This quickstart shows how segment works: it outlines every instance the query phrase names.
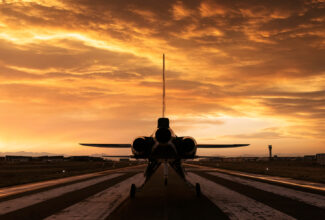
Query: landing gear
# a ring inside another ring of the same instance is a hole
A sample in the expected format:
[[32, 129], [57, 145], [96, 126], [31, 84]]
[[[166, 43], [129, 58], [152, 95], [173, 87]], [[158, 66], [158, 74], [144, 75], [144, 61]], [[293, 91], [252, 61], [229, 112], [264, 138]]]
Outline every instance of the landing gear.
[[155, 161], [149, 161], [149, 162], [144, 174], [146, 179], [145, 180], [146, 183], [151, 177], [160, 165], [162, 163]]
[[132, 184], [130, 190], [130, 198], [135, 198], [136, 191], [136, 187], [135, 184]]
[[201, 188], [199, 183], [196, 183], [195, 188], [196, 192], [196, 196], [199, 197], [201, 196]]
[[181, 161], [179, 160], [175, 160], [177, 161], [170, 162], [171, 167], [172, 167], [181, 178], [185, 179], [185, 172], [181, 164]]
[[168, 179], [166, 177], [164, 180], [164, 184], [166, 187], [168, 183]]

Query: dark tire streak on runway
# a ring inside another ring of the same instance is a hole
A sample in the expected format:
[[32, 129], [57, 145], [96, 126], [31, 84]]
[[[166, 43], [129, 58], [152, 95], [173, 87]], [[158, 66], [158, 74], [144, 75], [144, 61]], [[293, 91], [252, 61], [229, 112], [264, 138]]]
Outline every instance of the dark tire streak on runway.
[[23, 219], [36, 220], [45, 218], [58, 212], [74, 204], [91, 196], [112, 186], [140, 172], [131, 172], [124, 175], [95, 184], [79, 190], [70, 192], [58, 197], [54, 198], [32, 205], [28, 207], [17, 210], [0, 216], [0, 220], [12, 220]]
[[251, 198], [257, 201], [265, 204], [280, 211], [298, 219], [304, 219], [308, 220], [313, 219], [325, 219], [325, 209], [310, 205], [296, 200], [265, 191], [249, 186], [228, 180], [212, 175], [203, 172], [196, 171], [192, 172], [199, 175], [216, 183], [224, 186], [241, 194]]
[[176, 220], [185, 219], [229, 219], [227, 215], [225, 214], [216, 206], [204, 196], [197, 198], [194, 189], [188, 185], [170, 168], [169, 175], [168, 184], [166, 187], [164, 183], [162, 167], [160, 167], [148, 182], [147, 182], [142, 191], [137, 192], [134, 199], [129, 198], [116, 209], [111, 215], [107, 217], [107, 220], [125, 219], [129, 220], [146, 219], [178, 219]]

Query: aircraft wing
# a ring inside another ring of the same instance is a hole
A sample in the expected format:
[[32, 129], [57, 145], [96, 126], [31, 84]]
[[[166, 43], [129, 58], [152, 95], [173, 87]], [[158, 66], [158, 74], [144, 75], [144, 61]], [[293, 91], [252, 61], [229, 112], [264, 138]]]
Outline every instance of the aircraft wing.
[[101, 157], [115, 158], [125, 158], [130, 159], [128, 158], [133, 158], [133, 156], [132, 155], [126, 156], [128, 155], [105, 155]]
[[104, 144], [88, 143], [80, 143], [80, 145], [87, 146], [96, 147], [111, 148], [131, 148], [131, 144]]
[[212, 158], [210, 159], [220, 158], [220, 156], [202, 156], [196, 155], [194, 159], [199, 158], [210, 158], [208, 159]]
[[249, 146], [249, 144], [197, 144], [197, 146], [196, 144], [197, 148], [229, 148], [238, 147]]

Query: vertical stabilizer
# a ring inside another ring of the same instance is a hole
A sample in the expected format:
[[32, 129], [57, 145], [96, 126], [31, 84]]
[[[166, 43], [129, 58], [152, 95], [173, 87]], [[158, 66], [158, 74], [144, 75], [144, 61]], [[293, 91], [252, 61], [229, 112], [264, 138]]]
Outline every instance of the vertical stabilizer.
[[163, 104], [162, 116], [164, 119], [165, 115], [165, 107], [166, 109], [165, 102], [165, 54], [163, 54], [163, 101], [162, 105]]

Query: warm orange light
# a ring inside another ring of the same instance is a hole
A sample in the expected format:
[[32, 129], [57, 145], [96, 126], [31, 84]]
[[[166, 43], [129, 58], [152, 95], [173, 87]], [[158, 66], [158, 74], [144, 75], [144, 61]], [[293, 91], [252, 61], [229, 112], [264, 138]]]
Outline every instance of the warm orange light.
[[[266, 5], [262, 2], [256, 7], [245, 2], [233, 8], [224, 3], [205, 0], [196, 5], [176, 0], [164, 8], [153, 2], [143, 7], [131, 4], [122, 6], [108, 1], [101, 5], [59, 1], [23, 1], [7, 0], [0, 4], [0, 128], [0, 152], [13, 151], [44, 151], [63, 153], [83, 154], [85, 150], [76, 144], [81, 141], [130, 143], [135, 136], [151, 134], [156, 125], [156, 119], [161, 116], [161, 92], [162, 54], [166, 53], [166, 89], [167, 115], [171, 121], [171, 125], [177, 134], [194, 136], [200, 143], [233, 143], [240, 142], [251, 143], [251, 149], [219, 150], [220, 154], [260, 154], [268, 143], [278, 147], [279, 153], [289, 153], [296, 147], [298, 153], [317, 153], [324, 144], [324, 87], [325, 81], [323, 56], [325, 32], [319, 28], [324, 19], [321, 15], [316, 14], [310, 19], [296, 25], [285, 21], [293, 16], [300, 16], [304, 13], [313, 13], [312, 7], [306, 4], [303, 9]], [[87, 153], [102, 153], [104, 149], [87, 149]], [[315, 2], [313, 7], [322, 7]]]

